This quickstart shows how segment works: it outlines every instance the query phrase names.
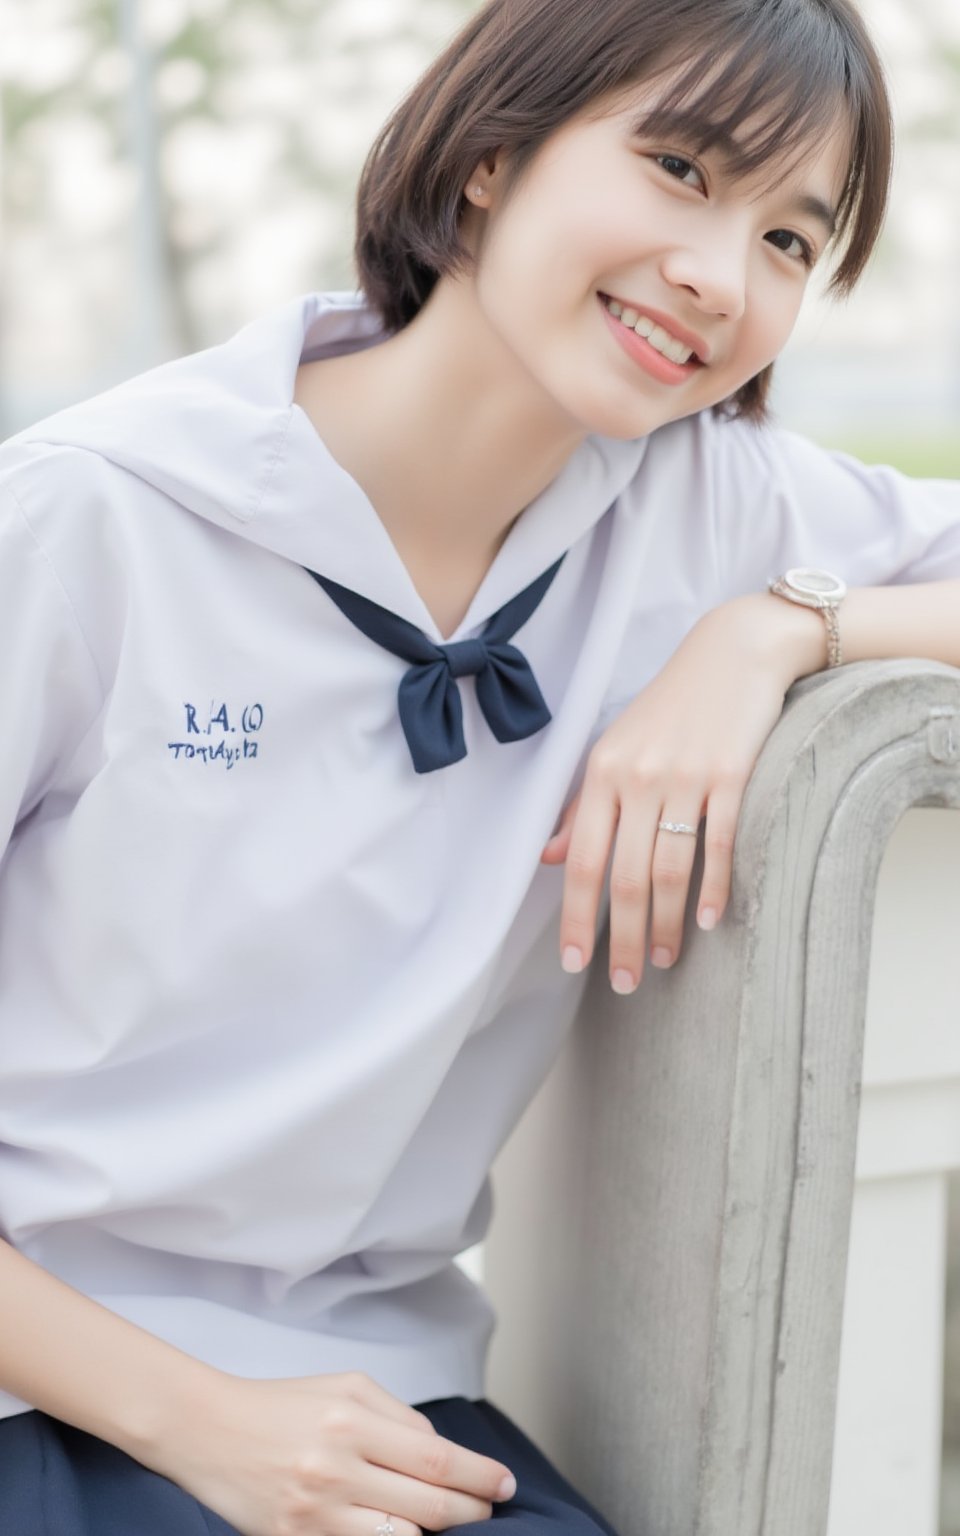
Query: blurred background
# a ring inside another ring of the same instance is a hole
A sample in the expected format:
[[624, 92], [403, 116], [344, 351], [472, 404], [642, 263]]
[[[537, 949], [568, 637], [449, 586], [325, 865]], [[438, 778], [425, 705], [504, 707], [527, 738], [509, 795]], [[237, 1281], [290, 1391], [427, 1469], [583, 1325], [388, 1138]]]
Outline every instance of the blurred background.
[[[477, 6], [477, 0], [0, 0], [0, 438], [56, 408], [172, 356], [219, 341], [257, 313], [308, 288], [351, 287], [352, 191], [366, 149], [385, 114], [436, 50]], [[916, 473], [960, 473], [960, 284], [960, 7], [955, 0], [863, 0], [891, 77], [901, 132], [892, 213], [881, 250], [859, 292], [844, 306], [812, 299], [781, 371], [776, 402], [783, 422], [871, 458], [890, 458]]]
[[[0, 0], [0, 439], [52, 411], [169, 358], [220, 341], [258, 313], [308, 289], [351, 287], [352, 192], [367, 146], [388, 111], [437, 49], [477, 6], [477, 0]], [[880, 250], [854, 299], [839, 305], [813, 295], [779, 372], [775, 403], [780, 420], [825, 442], [921, 475], [960, 476], [960, 8], [956, 0], [861, 0], [888, 64], [901, 138], [891, 215]], [[947, 1305], [942, 1536], [960, 1535], [960, 1185], [953, 1197]]]

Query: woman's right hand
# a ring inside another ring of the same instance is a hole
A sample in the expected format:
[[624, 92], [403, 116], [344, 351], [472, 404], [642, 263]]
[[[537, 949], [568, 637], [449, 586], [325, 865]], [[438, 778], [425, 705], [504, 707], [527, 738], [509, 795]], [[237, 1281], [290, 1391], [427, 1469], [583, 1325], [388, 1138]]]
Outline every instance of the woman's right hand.
[[[397, 1536], [419, 1536], [420, 1529], [435, 1531], [491, 1517], [493, 1503], [512, 1495], [514, 1485], [508, 1467], [439, 1436], [426, 1416], [398, 1400], [362, 1373], [253, 1381], [217, 1372], [210, 1395], [178, 1427], [174, 1441], [150, 1457], [150, 1465], [220, 1515], [245, 1536], [372, 1536], [388, 1515]], [[506, 1493], [500, 1491], [506, 1478], [512, 1481]]]

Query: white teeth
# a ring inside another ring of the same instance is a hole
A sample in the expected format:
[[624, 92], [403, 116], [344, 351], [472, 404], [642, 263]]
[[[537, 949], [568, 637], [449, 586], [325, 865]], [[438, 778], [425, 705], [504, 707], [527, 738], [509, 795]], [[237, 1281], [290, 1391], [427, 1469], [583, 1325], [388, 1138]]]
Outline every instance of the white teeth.
[[694, 355], [694, 350], [669, 334], [663, 327], [656, 325], [648, 318], [632, 308], [623, 306], [619, 301], [609, 300], [607, 306], [610, 312], [626, 326], [648, 341], [652, 347], [673, 362], [684, 366]]

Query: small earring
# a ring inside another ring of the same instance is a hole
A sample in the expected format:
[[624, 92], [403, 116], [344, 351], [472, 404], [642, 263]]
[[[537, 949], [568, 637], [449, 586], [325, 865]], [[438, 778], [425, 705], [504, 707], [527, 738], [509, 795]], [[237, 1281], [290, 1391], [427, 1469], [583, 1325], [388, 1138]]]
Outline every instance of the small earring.
[[481, 198], [485, 197], [487, 195], [486, 190], [483, 186], [478, 184], [474, 189], [474, 193], [476, 197]]

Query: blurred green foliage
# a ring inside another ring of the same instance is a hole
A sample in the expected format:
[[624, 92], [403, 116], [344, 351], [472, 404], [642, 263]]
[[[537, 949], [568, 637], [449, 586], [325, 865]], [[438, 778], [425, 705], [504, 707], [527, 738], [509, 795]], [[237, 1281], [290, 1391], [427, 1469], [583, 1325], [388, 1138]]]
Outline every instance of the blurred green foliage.
[[825, 446], [842, 450], [867, 463], [874, 464], [887, 464], [913, 477], [960, 479], [960, 429], [955, 435], [926, 438], [915, 437], [899, 439], [888, 438], [878, 439], [846, 438], [842, 440], [820, 440]]

